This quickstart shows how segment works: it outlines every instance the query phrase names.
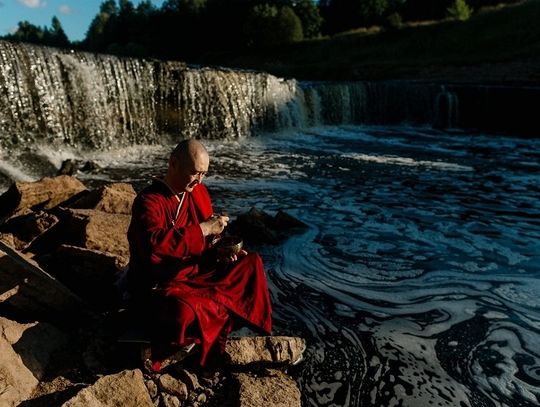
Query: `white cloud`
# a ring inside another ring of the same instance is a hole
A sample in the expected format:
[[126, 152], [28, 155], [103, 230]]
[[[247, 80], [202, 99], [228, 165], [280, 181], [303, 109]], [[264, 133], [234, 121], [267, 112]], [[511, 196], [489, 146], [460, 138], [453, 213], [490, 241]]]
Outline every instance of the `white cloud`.
[[32, 8], [41, 8], [45, 7], [47, 3], [46, 2], [45, 0], [18, 0], [19, 2], [20, 3], [27, 7]]
[[69, 5], [63, 4], [58, 7], [59, 12], [64, 15], [69, 15], [73, 14], [73, 10]]

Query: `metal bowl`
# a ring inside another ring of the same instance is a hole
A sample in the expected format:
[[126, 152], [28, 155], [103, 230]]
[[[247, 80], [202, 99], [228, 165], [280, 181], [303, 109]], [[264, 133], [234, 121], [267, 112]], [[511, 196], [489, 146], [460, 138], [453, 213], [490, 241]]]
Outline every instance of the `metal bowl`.
[[243, 241], [240, 237], [236, 236], [225, 236], [214, 239], [213, 244], [219, 257], [228, 257], [233, 255], [237, 255], [242, 249], [243, 245]]

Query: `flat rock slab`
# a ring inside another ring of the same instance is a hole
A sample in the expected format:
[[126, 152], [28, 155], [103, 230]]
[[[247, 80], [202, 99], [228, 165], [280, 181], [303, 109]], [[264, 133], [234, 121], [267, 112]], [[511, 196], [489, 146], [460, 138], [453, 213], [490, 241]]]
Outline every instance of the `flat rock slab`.
[[228, 339], [225, 351], [225, 357], [229, 364], [234, 365], [247, 365], [255, 363], [278, 364], [291, 364], [297, 361], [301, 358], [306, 346], [304, 339], [298, 337], [276, 336], [256, 336], [254, 337], [232, 337]]
[[0, 197], [0, 219], [8, 216], [14, 213], [18, 213], [30, 209], [34, 211], [46, 209], [50, 209], [65, 203], [87, 190], [85, 186], [77, 179], [73, 177], [63, 175], [51, 178], [47, 177], [35, 182], [17, 182], [11, 185], [9, 189]]
[[22, 324], [0, 317], [0, 406], [14, 406], [29, 398], [43, 376], [53, 352], [65, 345], [67, 339], [59, 330], [48, 324], [40, 323]]
[[234, 375], [234, 379], [238, 387], [238, 393], [239, 407], [301, 407], [301, 394], [295, 381], [282, 372], [276, 370], [271, 372], [270, 376], [259, 377], [249, 373], [239, 373]]
[[144, 380], [142, 372], [137, 369], [135, 370], [126, 370], [116, 374], [105, 376], [99, 379], [92, 385], [81, 390], [72, 398], [63, 404], [62, 407], [106, 407], [111, 406], [134, 407], [154, 407], [146, 386]]
[[52, 214], [47, 213], [43, 211], [33, 212], [11, 218], [0, 227], [0, 231], [4, 233], [9, 233], [13, 235], [14, 239], [15, 249], [22, 250], [26, 248], [37, 238], [44, 233], [49, 230], [58, 223], [58, 218]]

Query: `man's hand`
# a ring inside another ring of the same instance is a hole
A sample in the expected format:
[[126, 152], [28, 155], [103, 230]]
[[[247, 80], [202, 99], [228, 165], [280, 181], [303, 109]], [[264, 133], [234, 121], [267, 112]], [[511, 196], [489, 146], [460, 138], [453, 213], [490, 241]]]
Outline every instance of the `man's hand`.
[[227, 263], [236, 262], [239, 258], [244, 256], [247, 255], [247, 251], [246, 251], [242, 249], [238, 254], [234, 254], [229, 257], [219, 258], [218, 257], [218, 262], [223, 262]]
[[214, 235], [221, 234], [227, 225], [229, 221], [229, 216], [224, 216], [219, 215], [217, 216], [213, 216], [208, 220], [200, 224], [201, 229], [204, 236]]

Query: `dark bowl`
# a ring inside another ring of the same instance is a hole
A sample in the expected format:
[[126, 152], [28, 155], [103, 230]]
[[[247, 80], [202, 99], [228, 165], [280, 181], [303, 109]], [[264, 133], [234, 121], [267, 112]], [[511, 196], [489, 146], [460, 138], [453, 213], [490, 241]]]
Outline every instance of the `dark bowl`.
[[219, 238], [215, 238], [212, 243], [216, 250], [219, 257], [225, 257], [229, 256], [236, 255], [240, 252], [243, 246], [243, 241], [240, 237], [236, 236], [224, 236]]

